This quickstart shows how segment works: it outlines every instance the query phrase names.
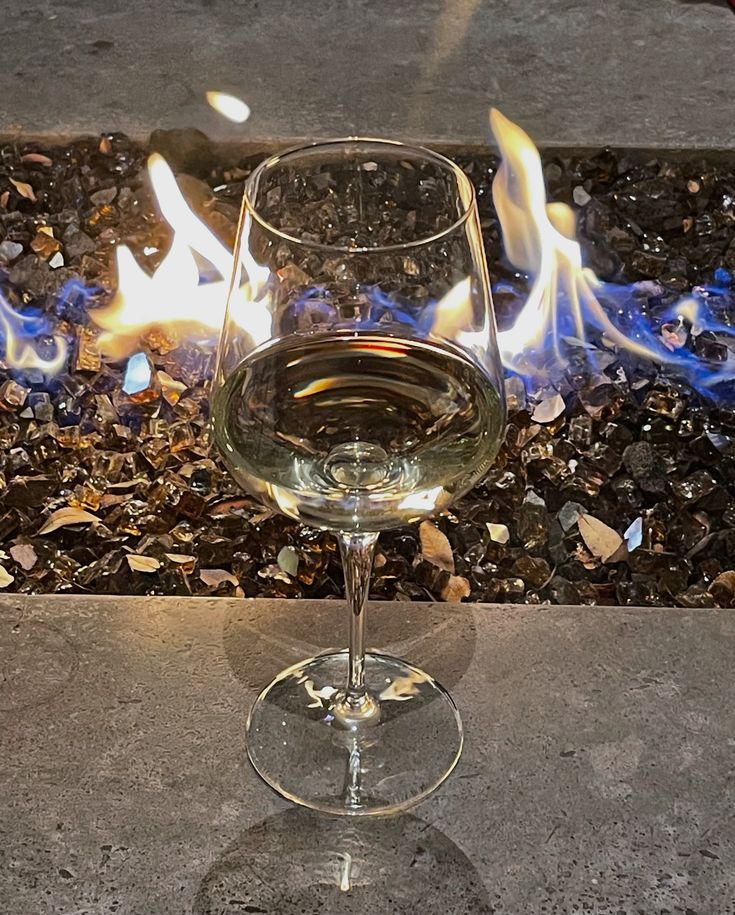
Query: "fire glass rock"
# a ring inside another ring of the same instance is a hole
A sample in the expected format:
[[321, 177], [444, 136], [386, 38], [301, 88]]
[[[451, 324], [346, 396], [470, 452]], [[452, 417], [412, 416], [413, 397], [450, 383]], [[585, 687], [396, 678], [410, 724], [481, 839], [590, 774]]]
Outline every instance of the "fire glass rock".
[[602, 383], [590, 388], [580, 390], [578, 394], [580, 400], [588, 414], [594, 419], [610, 419], [617, 416], [625, 399], [624, 393], [615, 385], [608, 383]]
[[68, 257], [75, 259], [81, 258], [83, 255], [93, 253], [96, 249], [96, 245], [95, 241], [83, 232], [77, 223], [71, 222], [67, 227], [64, 232], [61, 239], [64, 250]]
[[85, 371], [94, 372], [99, 371], [101, 364], [101, 354], [97, 345], [98, 334], [94, 329], [87, 327], [78, 327], [77, 334], [76, 351], [74, 361], [74, 367], [76, 371]]
[[607, 477], [612, 477], [619, 469], [623, 463], [620, 455], [611, 447], [601, 442], [597, 442], [587, 451], [588, 459], [592, 465]]
[[495, 578], [491, 580], [485, 589], [483, 595], [483, 600], [490, 602], [505, 602], [512, 603], [521, 601], [524, 595], [525, 589], [525, 585], [522, 579], [513, 576], [512, 578], [502, 579]]
[[713, 493], [717, 488], [718, 484], [709, 472], [704, 469], [693, 474], [687, 478], [673, 484], [672, 487], [675, 497], [684, 505], [690, 505]]
[[583, 450], [589, 447], [592, 441], [593, 424], [590, 415], [579, 415], [572, 418], [569, 424], [569, 428], [568, 435], [570, 440], [574, 445]]
[[0, 242], [0, 264], [5, 265], [12, 263], [13, 261], [23, 253], [23, 245], [15, 241], [7, 240]]
[[564, 503], [557, 516], [558, 521], [563, 531], [566, 532], [572, 529], [576, 525], [580, 515], [586, 512], [585, 507], [576, 502], [568, 501]]
[[9, 412], [14, 412], [20, 410], [25, 403], [27, 398], [30, 393], [30, 389], [22, 386], [9, 378], [0, 384], [0, 409]]
[[526, 389], [524, 381], [518, 375], [513, 375], [505, 379], [505, 392], [507, 409], [511, 413], [515, 413], [525, 409], [526, 405]]
[[[109, 301], [116, 245], [128, 242], [145, 270], [159, 263], [171, 239], [141, 174], [146, 151], [120, 135], [107, 134], [59, 148], [13, 143], [1, 147], [0, 178], [10, 175], [34, 188], [35, 203], [14, 193], [0, 209], [0, 263], [4, 295], [45, 315], [70, 344], [69, 374], [50, 380], [38, 369], [11, 374], [0, 362], [0, 385], [10, 381], [28, 391], [24, 402], [0, 413], [0, 550], [28, 541], [40, 559], [29, 571], [14, 565], [11, 590], [38, 593], [56, 590], [120, 593], [180, 593], [331, 597], [341, 594], [341, 572], [330, 535], [301, 530], [241, 493], [208, 450], [206, 382], [212, 371], [212, 347], [162, 331], [147, 333], [140, 343], [153, 383], [140, 404], [122, 391], [128, 361], [114, 362], [92, 351], [92, 309]], [[590, 328], [590, 351], [568, 344], [569, 367], [559, 377], [526, 384], [515, 375], [505, 381], [511, 424], [505, 446], [484, 482], [455, 506], [449, 524], [458, 573], [470, 581], [473, 599], [704, 606], [717, 600], [709, 587], [732, 567], [735, 545], [732, 390], [714, 391], [723, 406], [693, 392], [686, 378], [668, 368], [615, 350]], [[729, 166], [699, 163], [690, 170], [649, 153], [646, 160], [606, 151], [592, 157], [553, 156], [544, 168], [555, 200], [589, 195], [578, 214], [584, 260], [608, 281], [633, 283], [610, 314], [630, 330], [638, 310], [657, 334], [711, 372], [733, 347], [733, 294], [735, 176]], [[216, 233], [230, 240], [244, 180], [257, 160], [253, 156], [233, 165], [217, 162], [205, 137], [188, 133], [161, 138], [198, 213], [217, 214]], [[528, 282], [506, 266], [490, 186], [498, 161], [490, 155], [458, 157], [476, 187], [499, 324], [506, 327], [528, 293]], [[385, 533], [371, 591], [376, 598], [428, 599], [439, 595], [445, 579], [416, 561], [420, 548], [415, 530]], [[641, 542], [625, 561], [607, 565], [579, 560], [578, 513], [602, 518], [622, 534], [638, 519]], [[287, 244], [275, 255], [283, 280], [295, 291], [321, 276], [339, 277], [350, 267], [342, 258], [296, 257]], [[82, 538], [70, 529], [36, 537], [37, 519], [62, 507], [94, 508], [101, 521]], [[382, 238], [425, 229], [416, 222], [417, 183], [408, 201], [391, 213]], [[697, 287], [693, 295], [720, 323], [715, 330], [676, 317], [670, 306]], [[355, 207], [331, 208], [333, 238], [355, 239], [362, 230]], [[535, 422], [529, 409], [552, 387], [564, 397], [565, 411], [552, 421]], [[270, 199], [276, 217], [294, 225], [303, 201], [279, 186]], [[276, 559], [286, 546], [299, 552], [297, 575], [283, 578]], [[162, 566], [152, 574], [133, 573], [125, 556], [154, 556]], [[303, 317], [312, 329], [335, 304], [319, 299]], [[208, 585], [198, 574], [207, 569], [233, 576], [240, 584]], [[506, 543], [491, 540], [488, 524], [507, 529]], [[196, 557], [179, 566], [165, 558], [165, 552]], [[64, 256], [57, 271], [38, 256]], [[81, 276], [87, 288], [63, 286]], [[408, 261], [396, 264], [399, 271], [415, 269]]]
[[578, 590], [573, 583], [559, 576], [554, 576], [551, 581], [548, 589], [550, 601], [555, 604], [566, 605], [574, 605], [580, 603], [580, 598]]
[[709, 362], [720, 363], [728, 360], [729, 351], [727, 344], [718, 340], [715, 334], [711, 332], [704, 332], [695, 337], [694, 345], [694, 353], [699, 358]]
[[685, 400], [676, 392], [672, 390], [655, 390], [650, 393], [644, 402], [645, 409], [668, 417], [672, 419], [677, 419], [683, 411], [685, 406]]
[[549, 532], [547, 511], [541, 506], [526, 502], [519, 508], [516, 518], [516, 526], [518, 537], [528, 549], [535, 549], [545, 544], [548, 540]]
[[551, 574], [551, 570], [547, 561], [541, 557], [525, 556], [521, 556], [516, 560], [511, 569], [511, 573], [517, 577], [522, 579], [528, 585], [535, 588], [539, 588], [549, 581]]
[[54, 255], [61, 250], [62, 245], [58, 239], [54, 237], [53, 230], [46, 226], [41, 226], [32, 240], [30, 247], [38, 256], [44, 260], [49, 260]]

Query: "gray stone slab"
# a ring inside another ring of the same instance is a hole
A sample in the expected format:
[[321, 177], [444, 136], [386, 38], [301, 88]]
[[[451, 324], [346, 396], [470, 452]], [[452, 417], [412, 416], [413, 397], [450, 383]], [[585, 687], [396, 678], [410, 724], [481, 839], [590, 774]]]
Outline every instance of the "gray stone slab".
[[[0, 134], [64, 135], [115, 129], [143, 138], [155, 127], [198, 126], [220, 139], [277, 140], [363, 133], [439, 142], [479, 143], [487, 140], [486, 109], [493, 103], [524, 125], [540, 144], [733, 148], [732, 101], [735, 91], [735, 69], [732, 65], [735, 19], [725, 0], [549, 0], [533, 3], [508, 0], [242, 0], [174, 0], [153, 4], [146, 0], [35, 0], [3, 4], [3, 99]], [[244, 131], [229, 126], [206, 108], [202, 95], [209, 87], [233, 91], [249, 101], [254, 115]]]
[[[290, 808], [259, 782], [244, 758], [244, 712], [258, 689], [286, 664], [342, 641], [344, 608], [338, 603], [73, 597], [29, 598], [4, 596], [0, 601], [0, 908], [3, 915], [123, 915], [346, 912], [395, 913], [551, 913], [732, 915], [735, 910], [735, 835], [732, 779], [735, 742], [735, 683], [732, 676], [735, 618], [731, 611], [380, 604], [371, 609], [369, 642], [426, 667], [451, 689], [463, 714], [468, 741], [459, 768], [439, 791], [410, 815], [366, 824], [319, 817]], [[352, 892], [339, 891], [348, 868]]]

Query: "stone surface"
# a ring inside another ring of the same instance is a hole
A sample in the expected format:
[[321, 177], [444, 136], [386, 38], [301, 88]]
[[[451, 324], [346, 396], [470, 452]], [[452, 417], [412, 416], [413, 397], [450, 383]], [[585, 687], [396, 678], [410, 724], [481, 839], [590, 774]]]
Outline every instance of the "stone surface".
[[[730, 611], [393, 604], [373, 606], [368, 641], [423, 666], [445, 683], [457, 700], [466, 725], [466, 752], [451, 779], [411, 815], [370, 823], [342, 822], [290, 808], [260, 783], [244, 758], [245, 711], [259, 689], [283, 666], [341, 641], [345, 610], [339, 603], [66, 597], [31, 598], [0, 597], [0, 912], [16, 915], [126, 915], [349, 912], [394, 913], [554, 913], [731, 915], [735, 910], [735, 837], [731, 780], [735, 726], [735, 683], [731, 675], [735, 619]], [[353, 891], [339, 891], [347, 872]]]
[[[224, 139], [298, 138], [359, 133], [435, 141], [486, 142], [486, 108], [495, 104], [543, 144], [731, 147], [732, 141], [731, 101], [735, 90], [735, 69], [731, 64], [734, 19], [726, 0], [613, 0], [598, 5], [584, 0], [554, 0], [541, 4], [488, 0], [330, 0], [318, 3], [295, 1], [171, 0], [154, 8], [145, 0], [117, 4], [96, 0], [34, 0], [27, 4], [6, 4], [3, 19], [3, 109], [0, 115], [0, 134], [25, 133], [64, 135], [120, 129], [144, 138], [153, 128], [195, 126]], [[237, 93], [249, 103], [253, 115], [244, 129], [230, 125], [205, 106], [204, 91], [214, 88]]]

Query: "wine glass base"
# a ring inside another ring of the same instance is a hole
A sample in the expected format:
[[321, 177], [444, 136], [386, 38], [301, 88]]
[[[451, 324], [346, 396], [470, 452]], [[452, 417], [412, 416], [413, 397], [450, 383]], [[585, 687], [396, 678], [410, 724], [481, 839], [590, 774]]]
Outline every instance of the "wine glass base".
[[350, 730], [333, 715], [335, 698], [347, 678], [348, 654], [346, 650], [310, 658], [280, 673], [255, 701], [247, 723], [247, 752], [256, 771], [273, 789], [288, 800], [327, 813], [352, 816], [383, 815], [399, 812], [423, 800], [447, 778], [459, 759], [463, 742], [462, 723], [454, 702], [444, 688], [424, 672], [396, 658], [368, 652], [365, 658], [365, 687], [379, 706], [379, 714]]

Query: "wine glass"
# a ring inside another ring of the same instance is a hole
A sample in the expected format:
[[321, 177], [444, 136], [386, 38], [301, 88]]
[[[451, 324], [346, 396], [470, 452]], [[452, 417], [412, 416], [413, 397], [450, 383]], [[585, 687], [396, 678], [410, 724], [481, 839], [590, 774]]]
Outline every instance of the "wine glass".
[[235, 481], [267, 506], [312, 527], [335, 532], [342, 556], [349, 615], [349, 648], [318, 655], [281, 672], [257, 697], [247, 722], [247, 753], [260, 776], [285, 798], [330, 813], [361, 815], [394, 813], [418, 802], [436, 788], [455, 767], [462, 748], [462, 725], [452, 698], [430, 675], [401, 660], [364, 650], [364, 616], [378, 532], [422, 520], [443, 510], [487, 472], [497, 452], [505, 425], [502, 373], [476, 203], [470, 181], [453, 162], [429, 150], [381, 140], [351, 139], [312, 144], [271, 157], [254, 170], [246, 185], [235, 251], [235, 265], [216, 367], [212, 405], [213, 440]]

